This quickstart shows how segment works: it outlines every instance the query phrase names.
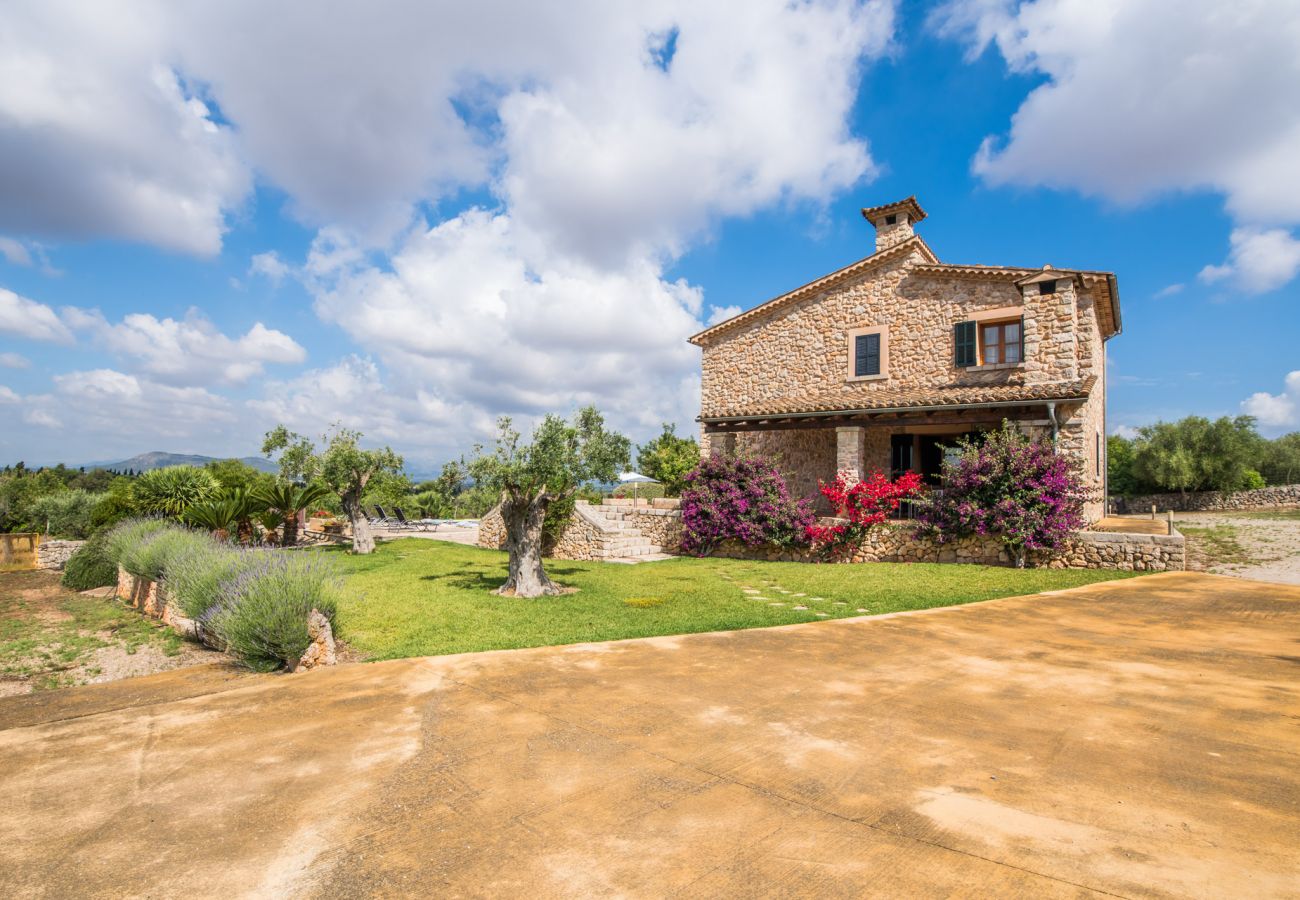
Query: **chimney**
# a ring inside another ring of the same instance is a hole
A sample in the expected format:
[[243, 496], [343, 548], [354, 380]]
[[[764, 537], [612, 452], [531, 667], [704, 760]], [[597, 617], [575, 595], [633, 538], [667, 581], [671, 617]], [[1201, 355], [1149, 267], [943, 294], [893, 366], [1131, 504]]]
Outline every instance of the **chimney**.
[[913, 236], [913, 226], [925, 218], [926, 214], [917, 202], [914, 195], [901, 201], [880, 206], [862, 209], [862, 214], [876, 229], [875, 252], [880, 252], [895, 246]]

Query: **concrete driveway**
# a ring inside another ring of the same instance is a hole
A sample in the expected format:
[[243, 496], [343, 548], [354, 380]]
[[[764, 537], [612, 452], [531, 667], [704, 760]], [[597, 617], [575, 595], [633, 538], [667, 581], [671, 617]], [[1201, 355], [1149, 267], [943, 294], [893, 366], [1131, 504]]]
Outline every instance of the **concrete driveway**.
[[0, 896], [21, 896], [664, 896], [1300, 896], [1300, 588], [1181, 573], [942, 610], [748, 631], [348, 666], [299, 676], [243, 677], [191, 670], [0, 703]]

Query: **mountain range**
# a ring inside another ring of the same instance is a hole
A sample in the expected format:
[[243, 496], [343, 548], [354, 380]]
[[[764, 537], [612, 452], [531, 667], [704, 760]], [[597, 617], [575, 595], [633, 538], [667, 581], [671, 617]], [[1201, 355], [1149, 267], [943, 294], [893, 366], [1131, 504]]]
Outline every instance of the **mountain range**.
[[[134, 470], [138, 472], [178, 465], [189, 465], [200, 466], [228, 457], [215, 457], [193, 454], [180, 454], [161, 451], [153, 451], [140, 454], [125, 460], [96, 462], [85, 464], [85, 469], [98, 468], [120, 471]], [[279, 468], [276, 462], [263, 457], [242, 457], [240, 461], [263, 472], [274, 473], [278, 472]]]

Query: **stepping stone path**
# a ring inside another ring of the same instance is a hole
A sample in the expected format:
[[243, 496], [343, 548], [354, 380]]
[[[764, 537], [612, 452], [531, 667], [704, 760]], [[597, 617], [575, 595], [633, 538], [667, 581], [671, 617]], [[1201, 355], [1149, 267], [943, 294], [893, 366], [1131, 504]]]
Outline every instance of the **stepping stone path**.
[[869, 611], [867, 608], [857, 608], [857, 612], [861, 613], [865, 613]]
[[798, 610], [803, 611], [808, 609], [808, 606], [799, 605], [793, 607], [794, 610]]
[[847, 606], [846, 602], [839, 601], [835, 601], [832, 605], [839, 606]]
[[829, 614], [821, 612], [816, 612], [815, 615], [819, 617], [829, 617]]
[[787, 605], [783, 602], [770, 602], [769, 605], [772, 606], [782, 606]]

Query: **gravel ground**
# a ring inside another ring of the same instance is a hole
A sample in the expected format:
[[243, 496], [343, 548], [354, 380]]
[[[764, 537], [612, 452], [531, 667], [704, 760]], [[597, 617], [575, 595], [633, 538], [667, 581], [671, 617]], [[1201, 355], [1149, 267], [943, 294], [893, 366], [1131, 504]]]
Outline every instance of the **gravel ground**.
[[1263, 581], [1300, 585], [1300, 511], [1175, 513], [1175, 526], [1186, 535], [1188, 542], [1188, 568]]

